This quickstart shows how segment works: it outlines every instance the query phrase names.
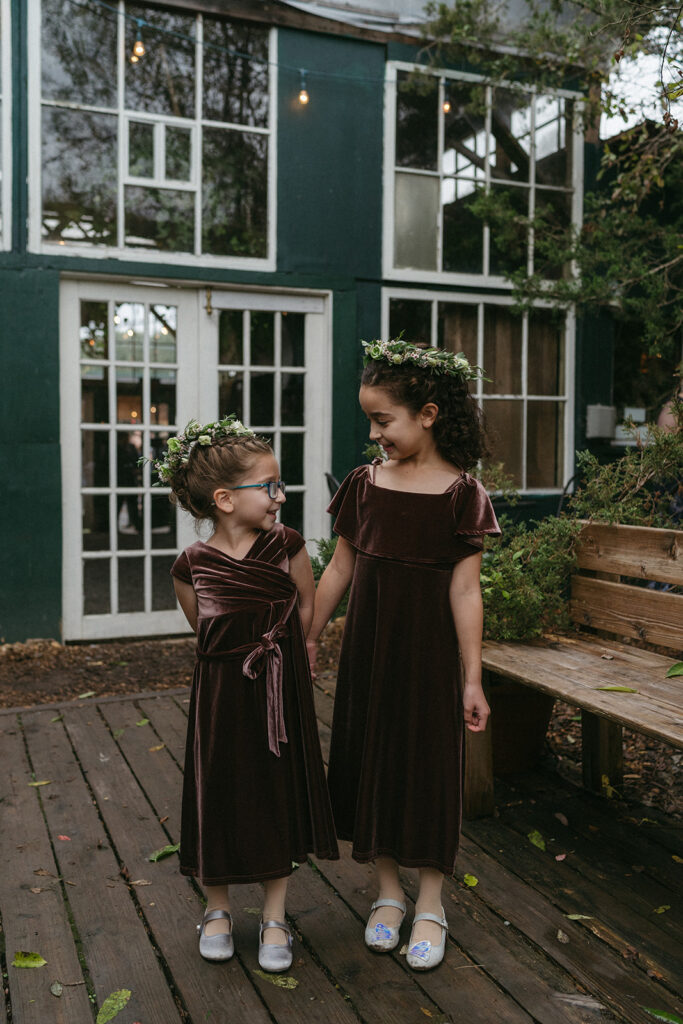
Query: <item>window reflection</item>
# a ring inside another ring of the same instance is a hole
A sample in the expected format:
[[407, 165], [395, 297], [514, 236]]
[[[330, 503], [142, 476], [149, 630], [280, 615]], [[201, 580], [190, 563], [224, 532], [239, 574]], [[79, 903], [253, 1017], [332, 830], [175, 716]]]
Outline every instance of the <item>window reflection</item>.
[[194, 17], [150, 7], [126, 4], [125, 37], [125, 53], [131, 54], [139, 30], [135, 18], [147, 22], [144, 27], [146, 52], [144, 58], [135, 63], [125, 62], [125, 105], [128, 109], [189, 118], [194, 118], [195, 56], [194, 38], [196, 26]]

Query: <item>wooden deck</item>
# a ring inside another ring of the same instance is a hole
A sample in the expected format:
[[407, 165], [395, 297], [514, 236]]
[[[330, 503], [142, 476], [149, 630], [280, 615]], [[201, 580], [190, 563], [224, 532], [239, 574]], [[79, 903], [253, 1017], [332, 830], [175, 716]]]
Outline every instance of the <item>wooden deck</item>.
[[[431, 973], [413, 974], [402, 955], [374, 956], [361, 944], [364, 922], [373, 893], [370, 869], [354, 863], [345, 848], [341, 861], [304, 863], [293, 872], [288, 910], [296, 935], [293, 989], [281, 987], [274, 976], [259, 975], [256, 954], [260, 892], [257, 886], [234, 887], [236, 955], [228, 965], [208, 965], [197, 954], [195, 927], [201, 915], [200, 891], [178, 873], [176, 855], [151, 864], [151, 852], [178, 841], [182, 757], [188, 700], [185, 690], [129, 698], [107, 698], [0, 713], [0, 954], [5, 999], [0, 998], [0, 1024], [91, 1024], [107, 995], [124, 988], [133, 994], [115, 1024], [356, 1024], [457, 1024], [604, 1024], [616, 1021], [653, 1024], [645, 1007], [683, 1017], [683, 939], [680, 926], [682, 857], [681, 832], [650, 812], [631, 818], [625, 808], [578, 791], [549, 771], [497, 786], [499, 816], [466, 824], [456, 878], [447, 883], [444, 901], [451, 932], [444, 966]], [[323, 749], [328, 749], [333, 679], [322, 677], [316, 696]], [[48, 964], [32, 970], [10, 966], [16, 950], [40, 953]], [[545, 851], [527, 837], [536, 830], [545, 838]], [[60, 997], [50, 993], [55, 980], [64, 986]], [[470, 888], [462, 880], [466, 872], [479, 880]]]

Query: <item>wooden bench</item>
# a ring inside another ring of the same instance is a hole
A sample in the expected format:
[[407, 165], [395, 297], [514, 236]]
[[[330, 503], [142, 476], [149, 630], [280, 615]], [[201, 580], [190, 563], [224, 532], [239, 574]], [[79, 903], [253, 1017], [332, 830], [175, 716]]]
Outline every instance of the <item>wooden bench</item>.
[[[531, 716], [541, 714], [541, 740], [556, 698], [581, 709], [583, 785], [602, 793], [623, 783], [622, 732], [623, 726], [683, 748], [683, 677], [666, 678], [667, 669], [683, 658], [683, 531], [587, 523], [581, 532], [578, 549], [578, 573], [572, 577], [571, 614], [580, 631], [570, 635], [547, 636], [534, 642], [484, 642], [484, 683], [492, 705], [491, 727], [483, 734], [468, 734], [465, 785], [465, 817], [472, 818], [492, 813], [494, 805], [493, 779], [500, 735], [509, 718], [516, 717], [520, 732]], [[678, 592], [647, 588], [641, 581], [672, 585]], [[508, 716], [496, 699], [498, 687], [513, 713]], [[659, 654], [644, 648], [643, 644], [657, 647]], [[613, 687], [627, 687], [634, 692], [620, 692]]]

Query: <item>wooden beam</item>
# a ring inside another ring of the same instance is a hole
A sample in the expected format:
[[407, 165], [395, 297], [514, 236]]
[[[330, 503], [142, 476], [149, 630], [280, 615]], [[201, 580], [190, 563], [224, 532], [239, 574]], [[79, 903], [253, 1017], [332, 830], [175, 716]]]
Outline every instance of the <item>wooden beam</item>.
[[683, 531], [652, 528], [594, 523], [587, 523], [581, 532], [577, 546], [578, 564], [580, 568], [683, 586]]
[[582, 725], [582, 757], [583, 783], [586, 788], [599, 794], [610, 795], [610, 786], [619, 790], [623, 783], [623, 758], [622, 727], [616, 723], [591, 713], [584, 709], [581, 713]]
[[592, 579], [576, 575], [572, 579], [570, 608], [573, 621], [581, 625], [606, 631], [619, 637], [626, 637], [660, 646], [679, 654], [683, 647], [683, 594], [668, 593], [599, 579]]

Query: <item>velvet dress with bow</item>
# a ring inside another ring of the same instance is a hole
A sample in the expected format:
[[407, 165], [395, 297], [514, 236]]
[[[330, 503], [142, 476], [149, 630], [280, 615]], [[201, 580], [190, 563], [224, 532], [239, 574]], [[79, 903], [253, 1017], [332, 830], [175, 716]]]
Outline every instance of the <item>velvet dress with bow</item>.
[[182, 803], [180, 872], [198, 877], [206, 884], [250, 883], [290, 875], [293, 861], [302, 861], [310, 851], [323, 858], [336, 858], [338, 853], [318, 737], [309, 665], [297, 602], [297, 589], [288, 572], [289, 561], [305, 545], [302, 536], [279, 523], [269, 531], [260, 533], [245, 558], [238, 560], [199, 540], [180, 555], [170, 571], [176, 578], [193, 586], [198, 603], [197, 656], [190, 703]]
[[448, 593], [455, 564], [482, 549], [484, 534], [499, 534], [497, 521], [484, 487], [465, 473], [442, 493], [414, 493], [392, 490], [375, 484], [375, 465], [357, 468], [347, 476], [327, 510], [336, 516], [334, 531], [354, 546], [356, 557], [340, 656], [331, 741], [328, 781], [338, 837], [353, 841], [353, 858], [365, 863], [385, 854], [405, 867], [433, 867], [448, 875], [454, 870], [461, 823], [464, 734], [461, 669], [458, 642]]

